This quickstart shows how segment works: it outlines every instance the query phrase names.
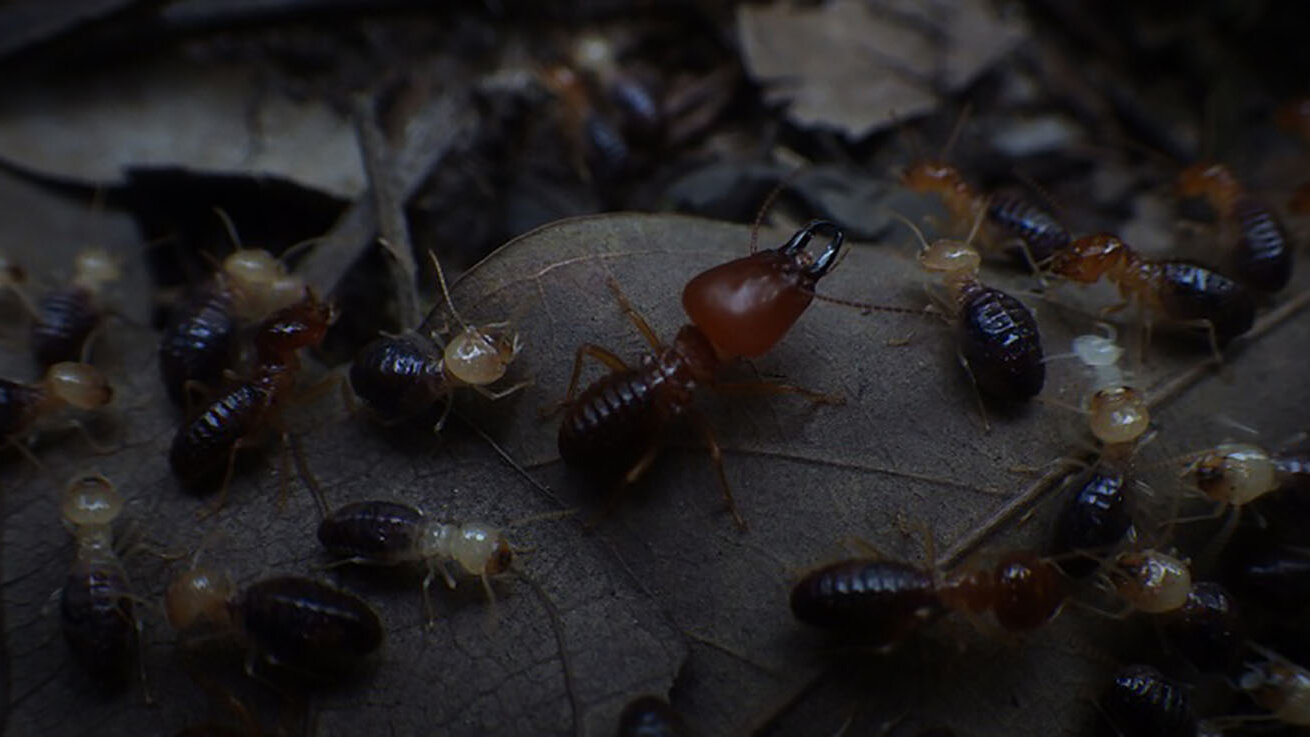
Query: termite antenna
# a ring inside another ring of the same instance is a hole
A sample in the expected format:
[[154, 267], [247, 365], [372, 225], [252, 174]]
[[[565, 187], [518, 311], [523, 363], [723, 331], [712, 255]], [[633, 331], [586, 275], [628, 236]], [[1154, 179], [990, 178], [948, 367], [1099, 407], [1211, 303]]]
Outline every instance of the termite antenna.
[[815, 293], [814, 297], [821, 301], [848, 307], [866, 312], [884, 312], [898, 314], [908, 314], [920, 316], [926, 316], [932, 314], [931, 308], [927, 309], [919, 309], [880, 305], [841, 298]]
[[792, 183], [799, 174], [807, 168], [803, 166], [795, 169], [780, 179], [767, 196], [758, 211], [752, 225], [749, 252], [754, 255], [758, 246], [758, 232], [764, 218], [776, 200], [787, 186]]
[[219, 218], [223, 224], [231, 243], [235, 250], [241, 250], [243, 245], [238, 232], [233, 221], [224, 209], [216, 206], [211, 209]]
[[317, 236], [302, 240], [286, 248], [279, 257], [284, 264], [297, 255], [302, 251], [314, 246], [318, 244], [324, 240], [324, 236]]
[[454, 305], [444, 276], [444, 272], [434, 251], [429, 248], [428, 252], [430, 259], [434, 267], [443, 298], [447, 307], [456, 321], [463, 328], [467, 329], [468, 325], [459, 314]]
[[499, 444], [477, 425], [456, 409], [452, 414], [476, 434], [493, 449], [493, 451], [543, 496], [548, 501], [561, 510], [571, 511], [567, 504], [548, 486], [542, 483], [531, 474]]
[[967, 102], [962, 109], [952, 130], [939, 155], [938, 161], [946, 161], [953, 147], [959, 138], [964, 126], [971, 114], [972, 104]]
[[1173, 466], [1183, 461], [1187, 461], [1189, 465], [1185, 468], [1184, 474], [1192, 469], [1196, 462], [1213, 451], [1213, 447], [1205, 449], [1171, 456], [1149, 463], [1137, 465], [1137, 469], [1146, 470], [1168, 466]]
[[930, 247], [921, 229], [908, 218], [897, 211], [891, 210], [887, 210], [889, 215], [899, 220], [913, 231], [921, 245], [921, 252], [926, 252]]
[[582, 712], [573, 675], [562, 618], [558, 608], [539, 583], [519, 570], [512, 568], [508, 571], [529, 587], [534, 593], [547, 613], [560, 655], [565, 688], [569, 697], [574, 737], [582, 737], [582, 723], [580, 719]]

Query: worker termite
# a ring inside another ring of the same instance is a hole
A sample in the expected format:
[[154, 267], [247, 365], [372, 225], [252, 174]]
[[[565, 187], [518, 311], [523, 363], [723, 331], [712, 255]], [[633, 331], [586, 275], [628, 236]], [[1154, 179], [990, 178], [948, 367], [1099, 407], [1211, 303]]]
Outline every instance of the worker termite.
[[1274, 657], [1262, 662], [1248, 664], [1246, 672], [1240, 677], [1239, 684], [1243, 691], [1248, 692], [1256, 703], [1270, 711], [1273, 718], [1286, 725], [1310, 727], [1310, 671], [1285, 659]]
[[970, 185], [958, 168], [945, 162], [948, 154], [967, 116], [962, 114], [941, 153], [935, 160], [920, 159], [900, 173], [900, 183], [912, 192], [935, 193], [940, 197], [958, 232], [963, 232], [981, 220], [988, 226], [983, 236], [984, 243], [1001, 246], [1018, 244], [1014, 251], [1022, 256], [1027, 266], [1034, 271], [1056, 251], [1067, 246], [1070, 240], [1070, 233], [1055, 217], [1016, 192], [1002, 192], [987, 196]]
[[479, 578], [490, 602], [495, 601], [490, 579], [508, 570], [515, 557], [505, 534], [490, 525], [474, 522], [444, 522], [427, 519], [420, 510], [403, 504], [383, 501], [366, 501], [348, 504], [335, 510], [319, 524], [317, 535], [324, 547], [342, 563], [389, 566], [420, 563], [428, 569], [422, 585], [425, 608], [431, 624], [434, 620], [429, 594], [430, 583], [439, 574], [451, 589], [456, 588], [457, 582], [450, 565], [457, 566], [460, 573]]
[[264, 579], [239, 590], [227, 575], [211, 569], [193, 567], [173, 578], [165, 594], [165, 615], [171, 627], [183, 637], [235, 636], [250, 649], [246, 670], [252, 674], [259, 657], [272, 664], [284, 666], [305, 676], [332, 677], [350, 669], [383, 644], [383, 630], [378, 616], [368, 604], [351, 593], [316, 580], [291, 576]]
[[[231, 388], [178, 430], [170, 449], [169, 462], [174, 474], [188, 486], [220, 482], [221, 494], [216, 506], [221, 507], [237, 451], [254, 441], [259, 432], [271, 421], [294, 387], [300, 366], [297, 350], [320, 344], [332, 320], [331, 309], [306, 289], [300, 302], [279, 310], [262, 323], [254, 341], [259, 362], [254, 377]], [[222, 476], [215, 477], [214, 472], [225, 467]]]
[[1119, 737], [1196, 737], [1198, 725], [1192, 709], [1190, 693], [1185, 686], [1167, 677], [1157, 669], [1146, 665], [1127, 666], [1116, 673], [1110, 686], [1101, 696], [1099, 703], [1100, 709]]
[[60, 362], [85, 361], [89, 353], [89, 339], [101, 323], [105, 313], [101, 300], [104, 286], [119, 279], [121, 274], [118, 264], [108, 252], [100, 249], [90, 249], [79, 253], [75, 260], [73, 276], [66, 287], [46, 293], [36, 302], [31, 329], [31, 346], [37, 361], [44, 367]]
[[112, 525], [122, 511], [124, 500], [107, 478], [98, 474], [75, 478], [64, 491], [61, 506], [62, 521], [76, 541], [75, 557], [60, 593], [60, 611], [63, 634], [71, 653], [93, 678], [105, 685], [121, 685], [124, 676], [135, 662], [142, 667], [139, 649], [141, 624], [136, 614], [127, 573], [114, 548]]
[[99, 370], [88, 364], [64, 362], [49, 366], [40, 382], [28, 384], [0, 378], [0, 437], [27, 454], [27, 450], [20, 442], [21, 436], [33, 429], [38, 421], [66, 407], [89, 411], [103, 408], [112, 400], [113, 390]]
[[1114, 329], [1106, 324], [1107, 336], [1090, 334], [1077, 336], [1072, 342], [1073, 354], [1088, 368], [1093, 380], [1085, 408], [1088, 413], [1089, 427], [1094, 437], [1106, 446], [1108, 451], [1114, 451], [1122, 455], [1122, 449], [1132, 447], [1150, 427], [1150, 414], [1146, 398], [1143, 393], [1130, 385], [1124, 371], [1118, 367], [1125, 350], [1114, 342]]
[[[300, 300], [306, 289], [304, 280], [288, 273], [283, 262], [261, 249], [238, 248], [226, 257], [211, 281], [188, 299], [174, 312], [161, 337], [159, 355], [161, 377], [170, 397], [179, 404], [185, 403], [190, 386], [200, 385], [213, 390], [235, 358], [237, 331], [242, 323], [261, 319]], [[240, 245], [234, 227], [220, 211], [233, 243]]]
[[929, 244], [921, 231], [911, 221], [900, 219], [915, 232], [920, 243], [919, 262], [927, 272], [941, 274], [949, 313], [954, 315], [959, 324], [959, 346], [961, 361], [978, 389], [989, 397], [1014, 402], [1026, 400], [1038, 394], [1044, 386], [1045, 366], [1040, 336], [1034, 316], [1021, 302], [1003, 291], [985, 285], [977, 277], [981, 258], [970, 244], [979, 222], [974, 222], [975, 230], [965, 242], [941, 239]]
[[[713, 267], [690, 279], [683, 291], [682, 304], [691, 321], [680, 329], [672, 345], [667, 347], [611, 283], [625, 312], [652, 347], [654, 354], [645, 356], [639, 368], [630, 368], [619, 356], [599, 346], [587, 343], [578, 348], [564, 401], [565, 413], [557, 439], [561, 456], [567, 464], [612, 479], [617, 477], [621, 488], [636, 481], [654, 461], [660, 448], [664, 429], [680, 416], [690, 415], [704, 435], [726, 501], [739, 528], [746, 524], [735, 504], [722, 466], [721, 451], [711, 429], [692, 406], [696, 386], [703, 384], [714, 387], [718, 372], [737, 358], [762, 356], [783, 338], [814, 298], [816, 285], [835, 265], [845, 237], [842, 230], [827, 221], [812, 221], [777, 249], [765, 250]], [[611, 372], [576, 394], [584, 357], [601, 361]], [[824, 397], [787, 385], [761, 383], [746, 386], [762, 393], [794, 393], [820, 400]], [[829, 231], [833, 236], [819, 256], [810, 255], [806, 247], [817, 231]]]
[[1310, 456], [1302, 452], [1275, 453], [1249, 443], [1222, 443], [1212, 449], [1199, 453], [1184, 472], [1184, 477], [1211, 500], [1227, 506], [1241, 507], [1282, 488], [1293, 486], [1310, 487]]
[[1172, 649], [1202, 672], [1231, 672], [1240, 662], [1245, 649], [1246, 633], [1242, 618], [1236, 601], [1222, 585], [1214, 582], [1202, 581], [1194, 584], [1182, 607], [1165, 614], [1161, 619], [1161, 634]]
[[1095, 283], [1104, 277], [1117, 285], [1123, 301], [1102, 310], [1105, 314], [1121, 309], [1134, 301], [1149, 314], [1154, 313], [1179, 323], [1202, 323], [1209, 331], [1215, 352], [1230, 340], [1248, 331], [1254, 322], [1255, 305], [1250, 293], [1238, 283], [1206, 267], [1188, 261], [1172, 260], [1151, 260], [1141, 256], [1116, 236], [1103, 233], [1076, 239], [1066, 248], [1057, 252], [1049, 262], [1049, 270], [1058, 276], [1085, 284]]
[[1204, 197], [1228, 228], [1236, 230], [1237, 242], [1231, 254], [1231, 267], [1238, 280], [1255, 290], [1268, 293], [1276, 292], [1287, 286], [1293, 267], [1293, 246], [1286, 230], [1272, 209], [1258, 198], [1247, 193], [1229, 167], [1216, 162], [1202, 162], [1185, 168], [1177, 177], [1178, 192], [1185, 197]]
[[1193, 589], [1193, 580], [1188, 562], [1174, 556], [1156, 550], [1124, 551], [1115, 556], [1108, 569], [1107, 576], [1119, 598], [1133, 609], [1150, 614], [1158, 614], [1177, 611], [1185, 606]]
[[1074, 491], [1057, 517], [1056, 530], [1050, 550], [1061, 570], [1071, 578], [1084, 578], [1095, 572], [1099, 566], [1099, 555], [1130, 536], [1134, 528], [1126, 492], [1127, 479], [1121, 471], [1105, 466], [1099, 466], [1091, 470]]
[[620, 715], [618, 728], [615, 733], [616, 737], [678, 737], [687, 734], [682, 718], [663, 698], [648, 695], [639, 697], [628, 703]]
[[1053, 564], [1029, 551], [1013, 551], [1002, 556], [993, 568], [976, 570], [942, 580], [939, 575], [904, 562], [868, 558], [843, 560], [817, 569], [804, 576], [792, 589], [790, 603], [794, 616], [803, 623], [840, 633], [880, 649], [889, 649], [935, 618], [951, 611], [977, 613], [991, 611], [1000, 625], [1009, 632], [1032, 630], [1057, 615], [1067, 595], [1060, 574]]
[[445, 410], [435, 429], [439, 431], [448, 417], [452, 392], [461, 387], [467, 387], [493, 400], [504, 398], [529, 385], [530, 381], [523, 381], [494, 392], [489, 387], [504, 377], [510, 364], [522, 349], [519, 337], [506, 323], [496, 323], [478, 327], [465, 322], [454, 308], [439, 261], [434, 254], [430, 254], [446, 306], [461, 328], [441, 348], [425, 335], [380, 336], [360, 350], [350, 368], [349, 379], [352, 390], [386, 421], [398, 421], [424, 413], [440, 400], [447, 400]]

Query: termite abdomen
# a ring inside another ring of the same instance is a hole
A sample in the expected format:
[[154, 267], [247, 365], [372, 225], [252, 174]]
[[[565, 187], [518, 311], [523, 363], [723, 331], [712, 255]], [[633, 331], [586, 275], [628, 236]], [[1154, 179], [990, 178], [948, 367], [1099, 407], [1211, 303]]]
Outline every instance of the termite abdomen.
[[1053, 555], [1061, 557], [1057, 565], [1072, 578], [1084, 578], [1095, 572], [1099, 564], [1094, 554], [1103, 552], [1123, 539], [1133, 526], [1124, 489], [1125, 479], [1122, 473], [1097, 468], [1071, 496], [1057, 519], [1056, 530], [1052, 546]]
[[1045, 366], [1039, 332], [1033, 315], [1020, 301], [999, 290], [974, 283], [964, 287], [960, 294], [960, 350], [980, 391], [994, 398], [1007, 401], [1022, 401], [1037, 395], [1044, 386]]
[[1194, 737], [1198, 727], [1192, 711], [1189, 695], [1183, 686], [1167, 678], [1155, 668], [1143, 664], [1123, 668], [1116, 674], [1112, 686], [1101, 696], [1100, 705], [1116, 734], [1122, 737]]
[[627, 370], [608, 374], [585, 389], [570, 406], [563, 420], [558, 437], [558, 447], [562, 458], [573, 467], [594, 473], [599, 477], [612, 478], [629, 470], [654, 443], [667, 419], [664, 415], [665, 403], [655, 401], [655, 390], [647, 371]]
[[62, 630], [69, 649], [87, 672], [95, 679], [108, 685], [120, 685], [137, 657], [137, 627], [125, 572], [117, 562], [90, 559], [75, 561], [68, 574], [61, 592], [60, 607]]
[[384, 419], [402, 419], [420, 413], [431, 406], [441, 396], [445, 378], [440, 353], [421, 345], [409, 337], [379, 337], [360, 350], [350, 368], [349, 378], [352, 390]]
[[85, 343], [100, 321], [100, 312], [91, 293], [84, 288], [70, 288], [46, 294], [36, 303], [36, 312], [31, 328], [31, 345], [37, 360], [44, 367], [60, 362], [81, 360]]
[[206, 481], [219, 482], [213, 473], [227, 463], [241, 439], [249, 435], [258, 427], [264, 412], [273, 400], [272, 392], [254, 381], [236, 386], [206, 408], [203, 413], [189, 422], [176, 434], [170, 450], [169, 460], [173, 473], [186, 484], [198, 484]]
[[380, 621], [372, 609], [356, 596], [314, 580], [295, 577], [278, 577], [257, 582], [244, 590], [238, 604], [242, 629], [262, 653], [272, 661], [295, 668], [311, 671], [332, 670], [349, 666], [381, 646], [383, 634]]
[[1176, 320], [1205, 320], [1212, 325], [1217, 339], [1221, 344], [1248, 331], [1254, 322], [1255, 304], [1249, 292], [1233, 280], [1208, 268], [1189, 262], [1172, 260], [1160, 262], [1160, 280], [1157, 295], [1166, 314]]
[[420, 511], [406, 505], [382, 501], [365, 501], [346, 505], [337, 509], [322, 521], [317, 532], [318, 538], [325, 548], [336, 557], [377, 560], [397, 560], [413, 552], [424, 521]]
[[641, 696], [629, 703], [624, 709], [620, 717], [616, 737], [678, 737], [686, 732], [681, 718], [665, 700], [655, 696]]
[[1300, 546], [1281, 544], [1262, 537], [1237, 546], [1225, 556], [1226, 580], [1248, 603], [1253, 601], [1281, 612], [1300, 613], [1310, 607], [1310, 550]]
[[1233, 214], [1239, 227], [1240, 237], [1234, 253], [1232, 265], [1237, 278], [1253, 289], [1264, 292], [1276, 292], [1285, 287], [1290, 279], [1292, 268], [1292, 247], [1286, 231], [1272, 211], [1263, 203], [1253, 198], [1243, 197], [1233, 205]]
[[[1048, 259], [1057, 251], [1069, 245], [1071, 238], [1069, 231], [1051, 215], [1026, 199], [1012, 193], [999, 193], [989, 198], [987, 210], [988, 222], [1007, 235], [1022, 240], [1035, 266]], [[1024, 253], [1017, 253], [1019, 257], [1026, 261]]]
[[945, 609], [937, 594], [933, 578], [929, 573], [902, 562], [856, 559], [834, 563], [811, 572], [795, 585], [790, 596], [791, 609], [797, 619], [809, 625], [838, 631], [881, 647], [895, 644], [923, 624], [943, 613]]
[[46, 392], [38, 385], [31, 385], [0, 378], [0, 438], [6, 438], [21, 431], [30, 424], [40, 404], [45, 400]]
[[1178, 653], [1201, 671], [1226, 673], [1234, 670], [1240, 664], [1246, 638], [1241, 617], [1234, 599], [1221, 585], [1211, 582], [1199, 582], [1194, 585], [1182, 609], [1163, 615], [1162, 630], [1167, 640]]
[[164, 331], [160, 341], [159, 355], [161, 376], [170, 397], [179, 404], [185, 402], [188, 382], [196, 382], [214, 388], [232, 359], [236, 326], [231, 296], [226, 290], [210, 288], [187, 302], [174, 316]]

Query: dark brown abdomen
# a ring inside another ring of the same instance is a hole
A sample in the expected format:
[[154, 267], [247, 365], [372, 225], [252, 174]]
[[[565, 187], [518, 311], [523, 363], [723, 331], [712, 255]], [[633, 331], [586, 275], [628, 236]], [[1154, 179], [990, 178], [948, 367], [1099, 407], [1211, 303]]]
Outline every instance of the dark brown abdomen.
[[1033, 261], [1038, 264], [1050, 258], [1055, 252], [1068, 246], [1071, 240], [1070, 233], [1053, 216], [1020, 196], [1008, 193], [993, 195], [988, 201], [987, 214], [988, 222], [1007, 235], [1020, 240], [1025, 244]]
[[423, 524], [423, 517], [418, 510], [403, 504], [383, 501], [367, 501], [345, 505], [332, 512], [320, 525], [317, 532], [320, 542], [333, 555], [345, 558], [363, 558], [380, 562], [403, 560], [415, 549], [416, 538]]
[[241, 627], [261, 653], [279, 663], [312, 672], [346, 666], [376, 650], [382, 642], [382, 625], [372, 609], [358, 597], [315, 580], [295, 577], [279, 577], [257, 582], [246, 589], [239, 603]]
[[1037, 395], [1044, 387], [1045, 369], [1042, 347], [1036, 321], [1032, 314], [1021, 302], [1002, 291], [979, 284], [964, 288], [960, 302], [960, 350], [980, 391], [994, 398], [1009, 401], [1022, 401]]
[[218, 483], [221, 479], [215, 477], [214, 473], [224, 468], [239, 441], [255, 431], [272, 401], [271, 393], [253, 383], [248, 382], [237, 386], [208, 406], [205, 411], [182, 427], [175, 436], [170, 450], [169, 461], [174, 474], [185, 483], [198, 484], [209, 482]]
[[45, 394], [41, 388], [0, 378], [0, 438], [6, 438], [23, 430], [31, 423], [36, 406], [44, 400]]
[[570, 466], [608, 478], [621, 476], [629, 470], [660, 437], [660, 432], [672, 413], [657, 400], [658, 389], [652, 380], [652, 371], [649, 365], [642, 368], [612, 373], [603, 377], [588, 387], [568, 408], [559, 431], [558, 446], [562, 458]]
[[351, 366], [349, 376], [352, 391], [383, 418], [399, 420], [419, 414], [431, 407], [442, 394], [444, 377], [440, 354], [408, 337], [381, 337], [371, 342], [360, 350]]
[[796, 619], [813, 626], [839, 631], [866, 640], [879, 647], [895, 644], [923, 624], [945, 611], [929, 574], [908, 564], [892, 561], [856, 559], [838, 562], [813, 571], [796, 584], [790, 596], [790, 606]]
[[230, 295], [221, 290], [211, 287], [185, 304], [174, 316], [162, 335], [159, 350], [161, 378], [171, 398], [180, 405], [185, 399], [187, 382], [192, 381], [207, 385], [212, 389], [218, 382], [233, 357], [236, 322], [231, 314], [232, 306]]
[[1231, 279], [1206, 267], [1187, 261], [1170, 260], [1160, 262], [1160, 280], [1159, 298], [1164, 311], [1170, 318], [1183, 321], [1194, 320], [1206, 320], [1213, 326], [1217, 339], [1223, 343], [1248, 331], [1253, 324], [1255, 309], [1254, 300], [1246, 289]]
[[138, 655], [137, 628], [125, 573], [117, 561], [76, 561], [67, 576], [61, 594], [60, 609], [62, 630], [70, 651], [83, 668], [96, 680], [111, 683], [122, 680]]
[[1242, 198], [1234, 205], [1233, 214], [1239, 226], [1240, 237], [1233, 254], [1232, 266], [1238, 279], [1251, 288], [1264, 292], [1277, 292], [1286, 286], [1291, 276], [1293, 259], [1292, 246], [1286, 231], [1273, 213], [1263, 202], [1250, 198]]
[[36, 314], [31, 329], [32, 347], [37, 360], [43, 366], [49, 366], [55, 363], [81, 360], [83, 349], [87, 339], [99, 323], [100, 314], [90, 293], [84, 289], [66, 289], [47, 294], [36, 304]]

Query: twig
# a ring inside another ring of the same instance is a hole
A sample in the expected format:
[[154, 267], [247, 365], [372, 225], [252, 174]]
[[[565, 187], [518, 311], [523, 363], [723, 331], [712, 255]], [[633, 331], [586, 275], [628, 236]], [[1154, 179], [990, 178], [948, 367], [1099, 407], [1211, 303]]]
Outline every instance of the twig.
[[352, 110], [358, 141], [373, 199], [374, 210], [382, 235], [381, 243], [390, 255], [389, 266], [396, 289], [402, 324], [408, 326], [417, 325], [420, 318], [416, 285], [417, 269], [408, 227], [403, 209], [403, 200], [398, 195], [393, 152], [377, 122], [373, 95], [359, 94], [352, 99]]

